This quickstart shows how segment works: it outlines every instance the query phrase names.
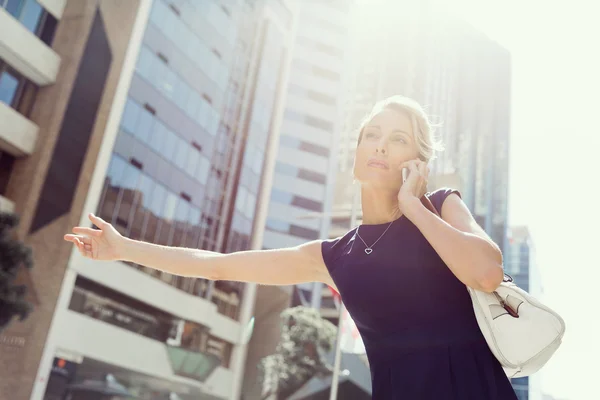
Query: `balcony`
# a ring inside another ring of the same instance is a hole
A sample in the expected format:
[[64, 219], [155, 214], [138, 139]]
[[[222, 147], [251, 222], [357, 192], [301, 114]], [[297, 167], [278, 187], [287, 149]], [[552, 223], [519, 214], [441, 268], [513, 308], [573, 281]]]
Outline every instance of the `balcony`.
[[121, 262], [92, 261], [81, 256], [78, 252], [74, 252], [70, 262], [70, 267], [77, 271], [82, 276], [148, 304], [180, 318], [208, 326], [212, 335], [231, 343], [239, 343], [242, 332], [241, 324], [218, 312], [218, 306], [210, 301], [184, 292], [141, 271], [131, 267]]
[[45, 44], [4, 9], [0, 7], [0, 58], [9, 64], [30, 80], [41, 86], [48, 85], [55, 82], [58, 72], [60, 64], [60, 56]]
[[233, 372], [220, 366], [212, 366], [208, 372], [205, 367], [202, 371], [203, 384], [194, 378], [183, 377], [178, 374], [180, 367], [186, 369], [189, 365], [182, 366], [177, 363], [185, 360], [190, 361], [190, 365], [201, 366], [208, 365], [204, 359], [211, 356], [201, 357], [194, 353], [174, 348], [163, 343], [69, 310], [64, 310], [57, 315], [58, 329], [55, 342], [57, 349], [84, 357], [84, 365], [89, 359], [110, 364], [116, 369], [133, 371], [160, 380], [167, 381], [174, 385], [184, 386], [200, 391], [204, 394], [228, 399], [233, 382]]
[[[29, 155], [33, 152], [38, 134], [39, 127], [33, 123], [0, 100], [0, 149], [12, 155], [17, 157]], [[2, 22], [0, 20], [0, 31], [2, 30], [1, 26]]]

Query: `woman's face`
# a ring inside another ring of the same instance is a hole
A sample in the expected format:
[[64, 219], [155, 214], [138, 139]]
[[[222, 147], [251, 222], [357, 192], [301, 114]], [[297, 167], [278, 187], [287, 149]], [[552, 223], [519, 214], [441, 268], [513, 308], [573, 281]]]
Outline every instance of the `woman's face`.
[[388, 109], [384, 109], [373, 117], [364, 127], [361, 140], [357, 147], [354, 168], [355, 178], [362, 184], [392, 190], [399, 190], [402, 182], [402, 174], [400, 166], [404, 162], [418, 158], [419, 154], [410, 119], [405, 113]]

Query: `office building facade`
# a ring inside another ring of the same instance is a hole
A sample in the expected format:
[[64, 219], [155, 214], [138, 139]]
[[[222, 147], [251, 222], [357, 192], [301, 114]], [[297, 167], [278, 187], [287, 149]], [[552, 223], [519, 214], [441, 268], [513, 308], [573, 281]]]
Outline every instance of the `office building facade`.
[[[543, 289], [541, 275], [536, 261], [534, 241], [527, 226], [511, 226], [508, 231], [505, 251], [504, 256], [504, 264], [505, 272], [513, 278], [515, 283], [521, 288], [537, 298], [541, 298], [543, 294]], [[518, 400], [541, 400], [542, 396], [541, 385], [541, 375], [538, 373], [528, 377], [512, 379], [513, 386], [517, 394]]]
[[[292, 54], [290, 74], [284, 102], [285, 109], [281, 126], [273, 175], [273, 184], [268, 202], [268, 210], [262, 247], [266, 249], [289, 247], [328, 236], [329, 226], [329, 211], [331, 207], [337, 150], [342, 124], [350, 25], [353, 1], [345, 0], [317, 1], [310, 0], [298, 2], [298, 18]], [[291, 287], [258, 287], [255, 312], [256, 322], [254, 334], [249, 346], [244, 392], [252, 399], [260, 395], [259, 371], [257, 366], [262, 358], [274, 352], [279, 337], [280, 313], [287, 307], [300, 304], [319, 307], [320, 296], [312, 303], [312, 292], [322, 292], [322, 285], [307, 284]], [[298, 300], [298, 294], [302, 294], [303, 300]]]
[[[28, 278], [30, 285], [39, 296], [35, 314], [24, 324], [15, 324], [5, 342], [21, 338], [36, 345], [19, 350], [12, 344], [1, 351], [23, 359], [8, 368], [23, 395], [16, 398], [62, 398], [68, 385], [89, 380], [115, 379], [134, 395], [141, 397], [176, 394], [181, 398], [239, 398], [245, 355], [242, 333], [254, 305], [254, 292], [242, 284], [183, 278], [119, 262], [97, 263], [84, 259], [61, 239], [72, 225], [89, 225], [86, 215], [91, 211], [112, 223], [123, 235], [155, 243], [227, 252], [250, 248], [252, 235], [263, 226], [255, 217], [274, 131], [282, 110], [278, 108], [289, 66], [288, 41], [295, 18], [294, 2], [218, 0], [202, 2], [154, 0], [129, 1], [39, 1], [50, 4], [43, 20], [57, 28], [54, 41], [42, 25], [34, 28], [28, 0], [19, 15], [10, 0], [2, 3], [13, 24], [23, 25], [14, 37], [21, 37], [23, 29], [35, 30], [39, 60], [25, 51], [36, 70], [28, 65], [21, 68], [39, 88], [30, 120], [26, 120], [28, 80], [17, 88], [25, 100], [9, 99], [3, 85], [1, 110], [11, 118], [5, 126], [26, 132], [1, 131], [10, 142], [46, 162], [35, 164], [3, 157], [4, 164], [15, 164], [3, 192], [3, 207], [15, 203], [14, 209], [23, 217], [21, 236], [33, 247], [37, 265]], [[35, 124], [55, 134], [36, 144], [16, 142], [13, 136], [35, 136]], [[23, 199], [36, 190], [40, 191], [37, 209]], [[21, 60], [4, 60], [12, 78]], [[22, 188], [28, 176], [41, 188]], [[26, 50], [30, 43], [7, 43]], [[48, 103], [45, 109], [38, 105], [43, 99]]]
[[28, 287], [28, 299], [35, 311], [24, 322], [14, 321], [0, 336], [0, 399], [29, 399], [36, 383], [45, 382], [45, 376], [36, 375], [70, 253], [70, 246], [65, 246], [62, 237], [79, 219], [105, 129], [110, 123], [109, 110], [118, 90], [121, 77], [125, 70], [129, 44], [139, 25], [140, 1], [133, 0], [125, 4], [119, 1], [15, 0], [1, 0], [0, 5], [0, 180], [1, 210], [16, 212], [20, 217], [20, 225], [15, 235], [33, 249], [35, 267], [29, 271], [21, 271], [16, 280]]

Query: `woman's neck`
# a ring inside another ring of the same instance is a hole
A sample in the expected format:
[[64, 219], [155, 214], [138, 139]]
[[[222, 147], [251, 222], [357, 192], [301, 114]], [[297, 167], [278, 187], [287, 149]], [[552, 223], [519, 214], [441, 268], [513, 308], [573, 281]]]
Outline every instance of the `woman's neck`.
[[373, 225], [376, 224], [381, 224], [393, 221], [401, 216], [401, 213], [398, 206], [397, 193], [394, 191], [391, 192], [380, 189], [376, 189], [362, 186], [361, 189], [361, 203], [363, 224]]

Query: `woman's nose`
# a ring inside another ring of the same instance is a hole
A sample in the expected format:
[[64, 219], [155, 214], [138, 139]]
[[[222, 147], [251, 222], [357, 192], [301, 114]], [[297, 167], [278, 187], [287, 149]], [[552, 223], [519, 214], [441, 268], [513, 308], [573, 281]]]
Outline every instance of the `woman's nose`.
[[377, 145], [376, 150], [377, 153], [386, 154], [387, 152], [387, 142], [385, 139], [381, 139]]

